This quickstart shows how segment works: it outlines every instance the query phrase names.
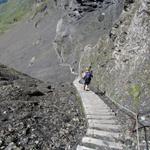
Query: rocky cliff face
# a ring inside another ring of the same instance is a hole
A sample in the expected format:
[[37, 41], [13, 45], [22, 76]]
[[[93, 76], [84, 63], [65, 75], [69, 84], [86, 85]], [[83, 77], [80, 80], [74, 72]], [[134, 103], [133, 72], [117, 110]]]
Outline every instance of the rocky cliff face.
[[150, 68], [150, 44], [149, 46], [150, 37], [149, 30], [150, 32], [149, 17], [150, 19], [149, 13], [150, 9], [149, 5], [149, 1], [143, 0], [145, 1], [137, 1], [133, 2], [133, 0], [129, 5], [129, 1], [127, 1], [123, 11], [119, 19], [113, 26], [109, 34], [106, 34], [100, 38], [98, 42], [94, 47], [90, 46], [86, 47], [82, 57], [81, 64], [82, 68], [87, 64], [91, 64], [93, 68], [95, 76], [93, 80], [93, 87], [98, 90], [106, 92], [106, 95], [110, 97], [125, 106], [133, 110], [138, 112], [144, 110], [149, 110], [150, 87], [149, 82], [150, 78], [149, 77], [150, 71], [149, 66]]
[[[60, 7], [63, 8], [63, 14], [57, 24], [56, 30], [56, 34], [54, 43], [55, 49], [57, 53], [61, 63], [69, 63], [76, 72], [78, 72], [78, 69], [79, 61], [81, 53], [86, 45], [95, 45], [99, 36], [101, 36], [109, 31], [113, 23], [119, 16], [122, 10], [123, 6], [123, 1], [116, 1], [110, 0], [95, 2], [97, 1], [95, 1], [86, 0], [81, 2], [77, 1], [65, 1], [65, 3], [61, 1], [60, 4], [62, 4], [66, 8]], [[58, 4], [59, 6], [59, 2], [58, 0]]]
[[[103, 95], [107, 96], [107, 98], [103, 96], [104, 101], [112, 107], [111, 99], [131, 110], [136, 113], [149, 112], [150, 104], [149, 100], [150, 98], [150, 76], [150, 41], [150, 11], [149, 0], [145, 0], [141, 1], [125, 1], [124, 8], [120, 16], [117, 21], [115, 21], [113, 26], [109, 33], [104, 34], [99, 38], [98, 42], [94, 46], [90, 45], [86, 45], [83, 52], [81, 53], [80, 66], [80, 73], [86, 66], [91, 65], [94, 73], [94, 77], [92, 81], [92, 87], [94, 91]], [[124, 140], [129, 149], [137, 149], [137, 140], [133, 138], [132, 133], [129, 129], [133, 130], [134, 121], [129, 117], [123, 118], [122, 125], [125, 135]], [[139, 130], [140, 138], [140, 145], [141, 149], [146, 149], [144, 138], [144, 134], [143, 130]], [[143, 120], [149, 121], [149, 114], [145, 113], [145, 117], [141, 119]], [[120, 116], [122, 113], [119, 108], [117, 111]], [[147, 133], [148, 137], [150, 132], [148, 129]]]

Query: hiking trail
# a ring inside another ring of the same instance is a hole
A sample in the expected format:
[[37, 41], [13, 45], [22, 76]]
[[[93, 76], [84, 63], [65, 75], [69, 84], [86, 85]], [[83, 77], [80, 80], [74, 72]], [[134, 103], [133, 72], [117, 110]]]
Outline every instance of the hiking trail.
[[100, 97], [93, 92], [91, 91], [84, 91], [83, 89], [83, 85], [79, 84], [79, 78], [77, 78], [74, 82], [74, 84], [81, 98], [84, 110], [85, 115], [87, 119], [88, 125], [87, 131], [85, 136], [82, 139], [82, 141], [80, 145], [78, 145], [76, 150], [122, 150], [123, 148], [123, 143], [122, 145], [119, 141], [120, 134], [121, 136], [120, 126], [117, 122], [115, 115], [111, 110], [100, 98]]

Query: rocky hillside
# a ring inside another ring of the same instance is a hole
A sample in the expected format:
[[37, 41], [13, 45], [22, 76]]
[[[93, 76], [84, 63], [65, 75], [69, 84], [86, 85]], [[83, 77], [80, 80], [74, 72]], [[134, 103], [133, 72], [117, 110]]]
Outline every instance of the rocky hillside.
[[70, 83], [60, 84], [55, 84], [45, 83], [15, 71], [15, 70], [5, 67], [7, 66], [0, 65], [0, 150], [32, 150], [30, 149], [38, 150], [53, 150], [60, 149], [58, 150], [70, 149], [74, 149], [79, 142], [81, 138], [85, 131], [86, 123], [83, 116], [80, 102], [76, 94], [76, 90], [74, 88]]
[[117, 19], [121, 12], [123, 7], [123, 1], [117, 0], [118, 1], [112, 0], [99, 1], [95, 2], [90, 0], [84, 0], [82, 4], [74, 0], [63, 0], [65, 1], [59, 0], [55, 1], [51, 0], [45, 0], [41, 1], [34, 1], [32, 9], [32, 12], [28, 18], [18, 23], [6, 33], [0, 37], [0, 62], [11, 67], [15, 68], [20, 71], [28, 74], [34, 77], [44, 80], [63, 81], [69, 80], [72, 81], [73, 79], [72, 75], [70, 75], [70, 69], [67, 64], [71, 64], [71, 70], [78, 73], [78, 66], [81, 52], [83, 51], [85, 46], [90, 44], [95, 45], [99, 37], [108, 31], [112, 25], [113, 21]]
[[150, 37], [149, 30], [150, 32], [149, 19], [149, 1], [132, 1], [130, 4], [127, 0], [128, 5], [126, 5], [119, 19], [113, 26], [109, 34], [106, 34], [100, 38], [98, 42], [94, 47], [90, 46], [86, 47], [81, 62], [82, 67], [87, 64], [91, 64], [93, 68], [95, 77], [93, 81], [93, 85], [95, 89], [100, 90], [106, 93], [106, 95], [110, 97], [125, 106], [136, 112], [143, 111], [148, 111], [150, 105], [149, 101], [150, 95], [150, 86], [149, 82], [150, 80], [149, 76], [150, 72], [150, 58], [149, 43]]

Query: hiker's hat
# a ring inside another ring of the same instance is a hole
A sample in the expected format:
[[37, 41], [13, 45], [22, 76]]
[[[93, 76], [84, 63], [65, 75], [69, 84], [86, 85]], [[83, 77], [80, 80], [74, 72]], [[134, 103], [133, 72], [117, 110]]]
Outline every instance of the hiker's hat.
[[86, 67], [86, 71], [90, 71], [90, 68], [88, 67]]

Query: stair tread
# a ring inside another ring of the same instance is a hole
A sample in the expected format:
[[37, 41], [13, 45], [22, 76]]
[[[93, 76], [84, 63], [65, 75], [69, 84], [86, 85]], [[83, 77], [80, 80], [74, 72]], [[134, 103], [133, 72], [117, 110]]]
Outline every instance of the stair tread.
[[118, 131], [118, 133], [106, 131], [99, 130], [93, 129], [88, 129], [86, 135], [92, 135], [106, 137], [115, 138], [119, 138], [120, 133]]
[[114, 142], [110, 142], [101, 140], [99, 139], [89, 137], [85, 137], [82, 139], [82, 143], [93, 144], [100, 146], [112, 148], [118, 149], [122, 149], [122, 144]]

